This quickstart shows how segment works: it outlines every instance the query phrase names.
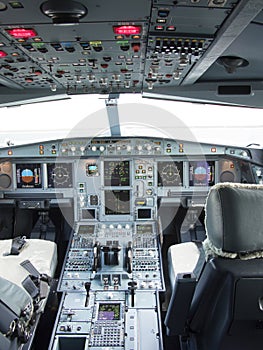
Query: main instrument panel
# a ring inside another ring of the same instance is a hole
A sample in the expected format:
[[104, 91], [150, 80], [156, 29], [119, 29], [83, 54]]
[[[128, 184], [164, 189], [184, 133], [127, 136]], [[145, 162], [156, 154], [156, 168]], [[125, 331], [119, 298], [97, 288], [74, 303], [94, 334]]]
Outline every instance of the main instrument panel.
[[27, 209], [40, 209], [47, 204], [61, 208], [62, 214], [65, 203], [71, 208], [74, 218], [72, 230], [57, 289], [62, 296], [59, 310], [49, 350], [66, 350], [76, 347], [80, 349], [151, 349], [162, 350], [162, 341], [160, 320], [159, 293], [165, 291], [161, 252], [163, 237], [162, 225], [165, 220], [159, 212], [162, 205], [171, 207], [182, 206], [190, 211], [194, 208], [203, 208], [209, 188], [218, 182], [259, 182], [262, 169], [254, 164], [249, 149], [197, 143], [158, 138], [134, 138], [108, 138], [56, 140], [43, 143], [4, 148], [0, 150], [0, 204]]

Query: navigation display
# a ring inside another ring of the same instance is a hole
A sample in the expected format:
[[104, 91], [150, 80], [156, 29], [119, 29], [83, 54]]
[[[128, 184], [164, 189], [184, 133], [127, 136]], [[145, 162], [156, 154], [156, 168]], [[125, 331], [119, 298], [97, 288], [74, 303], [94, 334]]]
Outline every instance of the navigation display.
[[129, 161], [105, 161], [104, 164], [104, 185], [107, 186], [129, 186], [130, 184], [130, 165]]
[[48, 187], [51, 188], [70, 188], [73, 186], [72, 183], [72, 164], [70, 163], [48, 163], [47, 165], [48, 179]]
[[102, 320], [108, 321], [108, 320], [112, 321], [119, 320], [121, 319], [120, 310], [120, 303], [101, 303], [99, 304], [98, 313], [98, 320], [104, 321]]
[[105, 215], [129, 215], [130, 213], [130, 191], [128, 190], [105, 190]]
[[42, 186], [42, 171], [41, 164], [37, 163], [27, 163], [21, 164], [23, 163], [19, 164], [16, 164], [16, 178], [17, 188], [41, 188]]
[[189, 164], [189, 186], [213, 186], [215, 183], [215, 162], [213, 161], [190, 161]]
[[183, 182], [183, 162], [162, 161], [158, 163], [158, 187], [177, 186], [182, 186]]

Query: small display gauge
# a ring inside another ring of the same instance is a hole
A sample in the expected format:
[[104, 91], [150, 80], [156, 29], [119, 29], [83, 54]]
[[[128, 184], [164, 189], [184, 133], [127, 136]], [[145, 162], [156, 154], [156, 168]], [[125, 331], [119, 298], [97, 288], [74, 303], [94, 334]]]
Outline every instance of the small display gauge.
[[215, 162], [213, 161], [191, 161], [189, 164], [189, 186], [213, 186], [215, 183]]
[[130, 166], [129, 161], [105, 161], [104, 164], [104, 185], [107, 186], [129, 186], [130, 184]]
[[177, 162], [165, 161], [163, 162], [159, 162], [158, 165], [158, 187], [177, 186], [182, 186], [183, 178], [183, 162]]
[[72, 186], [72, 164], [68, 163], [49, 163], [48, 165], [47, 163], [48, 179], [48, 187], [51, 188], [71, 188]]
[[129, 215], [130, 213], [130, 191], [128, 190], [115, 190], [111, 191], [109, 190], [105, 190], [105, 215]]
[[41, 164], [37, 163], [25, 163], [23, 164], [16, 164], [16, 176], [17, 188], [41, 188], [42, 186], [42, 171]]
[[121, 318], [121, 314], [120, 303], [101, 303], [99, 304], [98, 313], [98, 318], [96, 318], [100, 321], [113, 321], [120, 320]]

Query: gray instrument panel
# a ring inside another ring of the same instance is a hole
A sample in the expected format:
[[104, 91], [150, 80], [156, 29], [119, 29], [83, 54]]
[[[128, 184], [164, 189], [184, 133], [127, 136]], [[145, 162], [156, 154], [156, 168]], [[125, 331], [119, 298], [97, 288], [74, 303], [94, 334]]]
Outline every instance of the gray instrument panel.
[[74, 219], [73, 231], [58, 284], [58, 292], [62, 293], [62, 299], [50, 345], [50, 350], [67, 350], [75, 347], [82, 349], [150, 349], [162, 350], [162, 343], [158, 294], [165, 290], [162, 266], [161, 253], [162, 231], [158, 212], [160, 201], [169, 205], [203, 206], [209, 188], [217, 182], [242, 182], [243, 164], [249, 163], [251, 159], [249, 150], [239, 148], [179, 141], [157, 138], [105, 138], [83, 139], [58, 140], [36, 144], [0, 149], [0, 178], [1, 204], [19, 201], [19, 207], [38, 209], [42, 204], [42, 199], [48, 199], [63, 209], [63, 204], [67, 200], [73, 203]]

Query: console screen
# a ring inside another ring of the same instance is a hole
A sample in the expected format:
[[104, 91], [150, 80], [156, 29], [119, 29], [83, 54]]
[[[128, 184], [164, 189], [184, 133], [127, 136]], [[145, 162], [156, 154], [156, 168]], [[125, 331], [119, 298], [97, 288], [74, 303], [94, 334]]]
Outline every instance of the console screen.
[[98, 320], [110, 320], [114, 321], [116, 320], [120, 320], [120, 303], [101, 303], [99, 304], [98, 315]]
[[137, 225], [136, 228], [137, 234], [150, 234], [148, 233], [152, 234], [153, 232], [153, 226], [151, 224], [148, 224], [144, 225]]
[[129, 186], [130, 184], [130, 168], [129, 161], [105, 161], [104, 164], [104, 185], [107, 186]]
[[128, 190], [105, 190], [105, 215], [129, 215], [130, 213], [130, 191]]
[[72, 164], [68, 163], [48, 163], [47, 165], [48, 177], [48, 187], [51, 188], [70, 188], [73, 186], [72, 181]]
[[190, 161], [189, 164], [189, 186], [213, 186], [215, 183], [215, 162], [213, 161]]
[[177, 186], [182, 186], [183, 180], [183, 162], [162, 161], [158, 163], [158, 187]]
[[41, 188], [42, 186], [42, 173], [41, 164], [37, 163], [28, 163], [26, 164], [16, 164], [16, 178], [17, 188]]

